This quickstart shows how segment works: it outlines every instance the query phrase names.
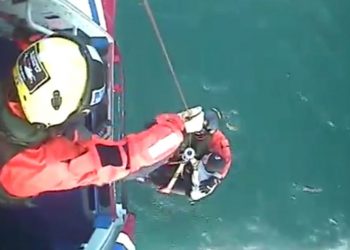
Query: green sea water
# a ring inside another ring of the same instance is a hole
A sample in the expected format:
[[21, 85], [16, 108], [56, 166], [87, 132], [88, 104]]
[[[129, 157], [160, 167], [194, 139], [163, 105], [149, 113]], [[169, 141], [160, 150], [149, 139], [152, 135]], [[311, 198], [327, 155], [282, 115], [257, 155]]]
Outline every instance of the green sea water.
[[[149, 0], [187, 99], [191, 106], [218, 107], [224, 112], [226, 125], [222, 128], [230, 139], [234, 157], [233, 166], [228, 177], [211, 198], [192, 206], [182, 197], [166, 197], [157, 193], [153, 189], [133, 183], [128, 183], [130, 206], [137, 215], [136, 241], [139, 250], [221, 250], [240, 249], [245, 250], [350, 249], [350, 183], [350, 111], [350, 31], [350, 2], [343, 0], [222, 0], [218, 1], [180, 0]], [[120, 0], [118, 4], [117, 37], [123, 55], [126, 78], [126, 102], [127, 132], [138, 132], [158, 113], [180, 111], [183, 107], [161, 51], [141, 1]]]

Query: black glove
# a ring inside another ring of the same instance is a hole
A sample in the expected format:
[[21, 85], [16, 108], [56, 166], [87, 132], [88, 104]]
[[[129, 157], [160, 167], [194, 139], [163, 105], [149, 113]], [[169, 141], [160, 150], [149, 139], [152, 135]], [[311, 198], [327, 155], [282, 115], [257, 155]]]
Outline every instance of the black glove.
[[215, 186], [221, 182], [222, 181], [218, 178], [214, 176], [212, 176], [206, 180], [201, 182], [199, 188], [200, 191], [207, 194], [208, 193], [212, 191]]

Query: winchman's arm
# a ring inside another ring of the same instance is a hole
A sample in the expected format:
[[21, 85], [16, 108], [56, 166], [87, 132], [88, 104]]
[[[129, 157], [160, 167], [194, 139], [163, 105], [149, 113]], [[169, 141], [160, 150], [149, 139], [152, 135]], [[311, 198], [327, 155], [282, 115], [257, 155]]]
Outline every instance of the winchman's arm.
[[146, 130], [139, 133], [129, 135], [118, 142], [108, 141], [95, 137], [91, 140], [83, 142], [73, 142], [61, 137], [55, 138], [34, 149], [27, 149], [18, 154], [7, 163], [3, 168], [0, 175], [0, 180], [4, 188], [9, 194], [19, 197], [27, 197], [34, 196], [47, 191], [56, 191], [67, 190], [82, 186], [107, 184], [121, 179], [145, 166], [149, 166], [170, 157], [182, 142], [184, 125], [181, 119], [175, 115], [169, 115], [166, 117], [161, 117], [156, 124]]
[[[82, 144], [73, 143], [62, 137], [63, 138], [56, 138], [35, 149], [27, 149], [13, 157], [3, 168], [0, 177], [1, 183], [4, 189], [11, 195], [18, 197], [31, 197], [47, 191], [61, 191], [89, 185], [101, 185], [121, 179], [129, 174], [131, 170], [127, 168], [127, 156], [117, 145], [109, 146], [101, 144], [97, 145], [93, 140], [88, 143]], [[105, 156], [101, 155], [99, 151], [105, 150], [106, 148], [109, 152], [110, 156], [104, 159]], [[107, 165], [115, 162], [116, 166]]]

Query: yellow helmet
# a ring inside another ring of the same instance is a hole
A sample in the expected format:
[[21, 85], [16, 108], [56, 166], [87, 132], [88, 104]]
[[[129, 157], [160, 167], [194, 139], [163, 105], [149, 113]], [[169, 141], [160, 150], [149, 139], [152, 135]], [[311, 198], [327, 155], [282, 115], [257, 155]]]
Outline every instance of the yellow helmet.
[[106, 86], [105, 83], [106, 74], [102, 60], [95, 48], [89, 45], [78, 42], [78, 40], [59, 35], [52, 35], [38, 41], [27, 48], [18, 58], [15, 66], [13, 70], [14, 80], [17, 90], [20, 102], [27, 120], [32, 124], [42, 124], [48, 127], [61, 124], [67, 120], [73, 114], [89, 111], [91, 107], [99, 103], [103, 98]]

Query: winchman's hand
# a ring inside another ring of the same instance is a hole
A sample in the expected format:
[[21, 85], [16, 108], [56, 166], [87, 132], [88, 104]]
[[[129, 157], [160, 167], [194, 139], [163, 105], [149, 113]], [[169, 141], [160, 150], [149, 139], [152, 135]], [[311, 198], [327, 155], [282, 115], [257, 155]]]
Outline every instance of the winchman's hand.
[[201, 106], [198, 106], [191, 108], [184, 111], [178, 113], [179, 116], [185, 120], [190, 120], [191, 118], [192, 117], [202, 112], [202, 108]]
[[192, 133], [201, 131], [203, 129], [204, 121], [204, 113], [201, 106], [196, 106], [198, 107], [195, 107], [179, 113], [178, 114], [185, 122], [185, 127], [186, 133]]

